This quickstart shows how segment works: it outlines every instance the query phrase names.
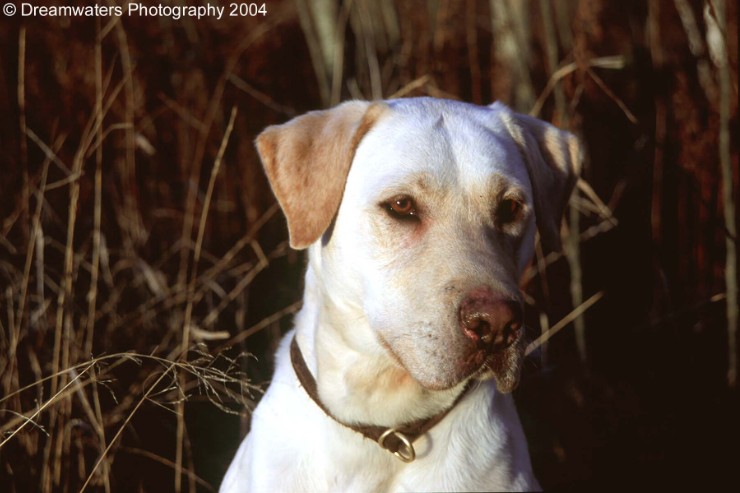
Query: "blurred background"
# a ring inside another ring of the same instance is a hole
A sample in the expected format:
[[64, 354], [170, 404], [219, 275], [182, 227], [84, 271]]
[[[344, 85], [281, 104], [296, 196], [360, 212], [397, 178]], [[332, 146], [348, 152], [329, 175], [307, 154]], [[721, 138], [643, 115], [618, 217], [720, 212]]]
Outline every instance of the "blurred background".
[[[428, 95], [485, 104], [497, 100], [579, 134], [587, 152], [582, 178], [565, 218], [563, 253], [540, 254], [521, 282], [527, 295], [527, 324], [543, 343], [529, 358], [516, 396], [537, 474], [545, 488], [575, 490], [740, 488], [740, 410], [737, 386], [738, 63], [737, 2], [728, 0], [270, 0], [251, 7], [227, 7], [224, 19], [123, 16], [84, 17], [0, 15], [0, 491], [214, 491], [248, 425], [250, 413], [270, 379], [273, 349], [299, 307], [305, 255], [288, 249], [286, 227], [261, 169], [252, 141], [263, 127], [350, 98], [371, 99]], [[59, 6], [74, 4], [50, 1], [34, 5]], [[126, 5], [120, 0], [109, 0], [99, 5]]]

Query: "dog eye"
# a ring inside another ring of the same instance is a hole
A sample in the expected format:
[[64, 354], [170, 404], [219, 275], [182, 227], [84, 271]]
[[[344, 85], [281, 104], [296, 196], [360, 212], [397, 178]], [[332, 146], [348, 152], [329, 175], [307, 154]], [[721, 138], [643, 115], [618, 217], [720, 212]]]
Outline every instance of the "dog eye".
[[417, 214], [416, 206], [412, 198], [407, 196], [399, 196], [395, 197], [385, 204], [385, 206], [388, 212], [395, 217], [401, 219], [406, 219], [415, 218]]
[[522, 202], [517, 199], [509, 198], [501, 201], [496, 212], [496, 218], [499, 226], [505, 226], [518, 220], [522, 214], [523, 206]]

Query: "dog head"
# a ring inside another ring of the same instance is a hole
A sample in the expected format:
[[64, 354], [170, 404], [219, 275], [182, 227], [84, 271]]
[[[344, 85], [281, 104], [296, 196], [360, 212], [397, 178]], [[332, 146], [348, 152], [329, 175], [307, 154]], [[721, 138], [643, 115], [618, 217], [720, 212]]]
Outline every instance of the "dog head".
[[536, 229], [546, 249], [559, 247], [561, 216], [581, 165], [577, 138], [544, 122], [513, 112], [499, 102], [487, 107], [430, 98], [413, 98], [380, 102], [348, 102], [329, 110], [312, 112], [278, 126], [268, 127], [256, 141], [271, 186], [287, 218], [291, 245], [299, 249], [311, 246], [310, 257], [316, 275], [321, 277], [322, 305], [336, 323], [351, 324], [341, 329], [343, 338], [357, 349], [386, 353], [425, 389], [448, 389], [471, 377], [496, 379], [500, 391], [511, 391], [516, 385], [523, 356], [522, 301], [517, 282], [533, 254]]

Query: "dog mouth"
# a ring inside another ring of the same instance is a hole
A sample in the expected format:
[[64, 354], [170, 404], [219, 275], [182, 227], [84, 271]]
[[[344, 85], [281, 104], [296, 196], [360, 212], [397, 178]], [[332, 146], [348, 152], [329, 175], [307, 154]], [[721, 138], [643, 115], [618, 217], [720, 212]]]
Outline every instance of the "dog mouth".
[[511, 393], [518, 385], [522, 362], [524, 358], [525, 339], [520, 333], [510, 339], [505, 347], [498, 347], [494, 344], [487, 344], [481, 345], [479, 341], [474, 350], [465, 360], [463, 364], [471, 378], [481, 381], [495, 379], [498, 390], [503, 393]]

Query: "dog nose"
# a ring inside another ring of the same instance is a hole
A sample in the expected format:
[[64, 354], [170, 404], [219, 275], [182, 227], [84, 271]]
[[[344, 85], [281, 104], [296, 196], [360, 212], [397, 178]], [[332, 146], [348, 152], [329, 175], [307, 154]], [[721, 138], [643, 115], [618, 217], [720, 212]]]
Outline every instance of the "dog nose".
[[522, 326], [522, 308], [518, 302], [495, 295], [487, 289], [480, 289], [471, 292], [461, 304], [459, 315], [461, 329], [468, 338], [477, 343], [479, 342], [490, 347], [494, 350], [503, 349], [514, 343], [518, 337]]

